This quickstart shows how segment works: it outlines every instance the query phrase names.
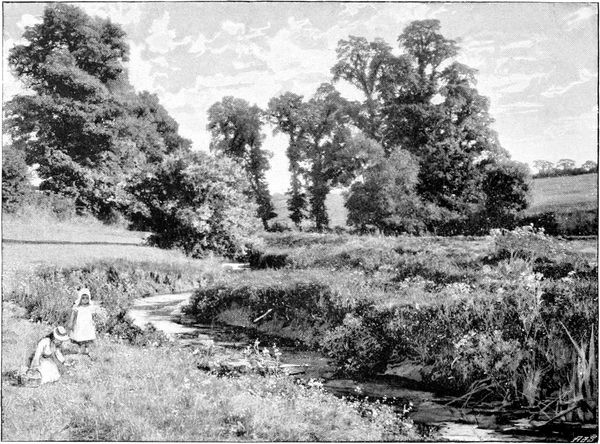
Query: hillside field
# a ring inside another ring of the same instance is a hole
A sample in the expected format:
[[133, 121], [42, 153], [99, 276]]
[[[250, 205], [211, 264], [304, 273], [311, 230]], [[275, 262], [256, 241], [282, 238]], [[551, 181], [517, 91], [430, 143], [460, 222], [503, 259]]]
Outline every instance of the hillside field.
[[[530, 206], [527, 210], [527, 215], [549, 211], [560, 211], [598, 209], [598, 189], [597, 184], [598, 178], [597, 173], [590, 174], [536, 179], [532, 180], [532, 186]], [[344, 196], [339, 190], [328, 194], [326, 203], [330, 220], [330, 227], [346, 226], [347, 211], [344, 205]], [[273, 193], [273, 201], [278, 217], [274, 220], [291, 226], [292, 222], [289, 218], [286, 203], [287, 196], [280, 193]]]

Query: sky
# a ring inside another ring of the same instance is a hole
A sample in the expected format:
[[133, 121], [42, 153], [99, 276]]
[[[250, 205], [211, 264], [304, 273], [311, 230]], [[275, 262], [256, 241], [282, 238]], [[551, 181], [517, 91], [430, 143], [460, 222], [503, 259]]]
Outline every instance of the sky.
[[[336, 60], [335, 49], [338, 41], [352, 35], [385, 39], [399, 53], [397, 37], [412, 20], [439, 19], [444, 37], [457, 40], [461, 49], [456, 60], [478, 70], [478, 91], [491, 100], [490, 111], [502, 145], [514, 159], [532, 165], [535, 159], [554, 161], [564, 158], [574, 159], [578, 165], [587, 160], [598, 161], [598, 3], [379, 3], [359, 2], [337, 3], [275, 3], [168, 2], [156, 3], [85, 2], [76, 4], [89, 14], [111, 19], [126, 31], [131, 57], [127, 64], [130, 81], [138, 91], [147, 90], [158, 95], [162, 104], [180, 125], [180, 134], [192, 140], [194, 149], [208, 150], [210, 135], [206, 129], [208, 107], [226, 96], [238, 97], [265, 108], [270, 98], [288, 91], [310, 97], [321, 83], [331, 80], [330, 70]], [[6, 59], [10, 47], [24, 42], [21, 36], [26, 27], [39, 22], [45, 3], [3, 3], [3, 101], [21, 92], [21, 85], [10, 73]], [[283, 192], [290, 186], [286, 155], [287, 139], [284, 135], [272, 135], [272, 127], [264, 127], [266, 138], [263, 146], [274, 154], [267, 177], [272, 192]], [[352, 86], [342, 81], [335, 85], [347, 99], [362, 99], [361, 94]]]

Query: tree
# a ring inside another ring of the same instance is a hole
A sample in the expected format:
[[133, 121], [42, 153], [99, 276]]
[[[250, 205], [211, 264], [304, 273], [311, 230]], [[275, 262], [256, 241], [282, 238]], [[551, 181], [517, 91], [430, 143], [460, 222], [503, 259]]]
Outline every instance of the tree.
[[245, 255], [245, 247], [259, 226], [259, 222], [256, 216], [256, 205], [247, 199], [247, 193], [250, 186], [245, 173], [236, 162], [223, 156], [214, 157], [200, 152], [186, 152], [176, 155], [168, 155], [158, 167], [136, 175], [128, 189], [135, 197], [137, 218], [145, 220], [145, 224], [153, 231], [152, 241], [158, 246], [165, 248], [177, 247], [194, 257], [201, 257], [212, 251], [230, 257], [239, 257]]
[[221, 102], [214, 103], [208, 111], [209, 121], [207, 128], [211, 131], [212, 139], [210, 146], [211, 151], [224, 154], [239, 162], [247, 173], [251, 186], [251, 196], [258, 203], [258, 215], [262, 221], [264, 228], [268, 229], [268, 221], [276, 216], [272, 203], [265, 174], [269, 167], [269, 153], [261, 148], [264, 137], [260, 130], [263, 124], [263, 113], [256, 105], [252, 106], [244, 100], [229, 96], [223, 98]]
[[572, 170], [575, 166], [575, 162], [571, 159], [560, 159], [557, 163], [557, 168], [561, 169], [563, 171]]
[[358, 126], [371, 138], [382, 144], [383, 140], [383, 131], [380, 104], [377, 100], [377, 95], [380, 89], [380, 84], [385, 70], [393, 58], [391, 46], [381, 39], [376, 39], [370, 43], [363, 37], [349, 36], [349, 40], [340, 40], [336, 49], [337, 57], [337, 62], [331, 70], [334, 82], [342, 79], [347, 81], [359, 89], [365, 95], [365, 101], [356, 116], [355, 121]]
[[488, 232], [492, 228], [509, 227], [513, 225], [519, 212], [527, 208], [528, 202], [528, 194], [530, 187], [530, 178], [529, 169], [526, 164], [508, 160], [498, 161], [486, 161], [482, 163], [486, 171], [482, 185], [486, 198], [484, 214]]
[[370, 167], [364, 172], [362, 181], [357, 181], [352, 185], [345, 205], [348, 210], [348, 224], [363, 230], [370, 226], [374, 227], [387, 234], [394, 234], [404, 232], [415, 234], [422, 232], [426, 229], [426, 207], [417, 194], [416, 187], [418, 182], [419, 164], [415, 157], [405, 150], [399, 149], [393, 151], [389, 158], [385, 158]]
[[289, 196], [287, 204], [290, 214], [290, 218], [299, 229], [302, 221], [305, 217], [305, 213], [307, 206], [307, 200], [305, 190], [305, 186], [301, 181], [302, 174], [300, 166], [301, 148], [304, 142], [305, 132], [305, 109], [302, 96], [288, 92], [278, 97], [272, 98], [269, 102], [268, 107], [268, 111], [270, 119], [275, 126], [274, 133], [281, 132], [285, 134], [289, 137], [289, 143], [286, 152], [289, 162], [289, 169], [291, 176], [290, 189], [285, 193]]
[[438, 20], [413, 21], [398, 38], [403, 54], [385, 69], [381, 81], [382, 112], [384, 120], [386, 146], [393, 146], [408, 150], [418, 158], [420, 165], [418, 192], [423, 199], [458, 214], [466, 214], [483, 204], [485, 198], [479, 186], [485, 172], [480, 160], [487, 157], [497, 159], [507, 158], [508, 154], [500, 145], [496, 134], [491, 127], [493, 120], [489, 114], [489, 101], [475, 89], [475, 70], [451, 59], [459, 53], [456, 42], [446, 38], [439, 32], [440, 25]]
[[321, 231], [328, 226], [329, 221], [325, 204], [326, 197], [333, 186], [349, 183], [359, 169], [364, 168], [370, 160], [376, 158], [374, 154], [381, 147], [373, 141], [361, 135], [354, 136], [348, 125], [350, 118], [348, 112], [349, 102], [342, 98], [339, 92], [330, 84], [325, 83], [320, 86], [313, 97], [305, 102], [296, 102], [292, 122], [285, 121], [285, 126], [279, 127], [294, 136], [293, 159], [299, 174], [304, 177], [308, 192], [311, 216], [317, 230]]
[[581, 168], [586, 171], [588, 172], [597, 171], [598, 169], [598, 164], [595, 162], [591, 160], [589, 160], [584, 163], [583, 163]]
[[[125, 204], [121, 191], [130, 176], [150, 162], [158, 162], [163, 156], [179, 147], [186, 150], [190, 142], [176, 137], [176, 125], [157, 104], [157, 99], [147, 94], [135, 97], [127, 80], [123, 62], [127, 60], [128, 52], [124, 30], [107, 20], [91, 18], [78, 8], [64, 4], [52, 4], [45, 9], [42, 22], [26, 29], [23, 37], [30, 43], [13, 47], [9, 54], [9, 62], [14, 71], [35, 94], [15, 96], [5, 107], [6, 129], [17, 147], [23, 150], [28, 164], [39, 164], [38, 174], [44, 180], [39, 188], [74, 197], [77, 204], [101, 218], [108, 218]], [[156, 109], [148, 113], [139, 111], [152, 106]]]
[[30, 176], [26, 162], [22, 153], [10, 146], [5, 146], [2, 151], [2, 209], [7, 212], [12, 212], [18, 209], [27, 199], [31, 192]]
[[551, 173], [554, 169], [554, 165], [552, 162], [544, 160], [535, 160], [533, 163], [534, 169], [535, 167], [538, 171], [538, 175], [539, 174], [545, 175]]

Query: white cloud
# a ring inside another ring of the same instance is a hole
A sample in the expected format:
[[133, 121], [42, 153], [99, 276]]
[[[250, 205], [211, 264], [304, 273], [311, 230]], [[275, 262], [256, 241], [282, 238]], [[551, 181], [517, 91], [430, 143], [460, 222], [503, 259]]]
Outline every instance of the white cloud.
[[200, 55], [206, 52], [207, 47], [207, 43], [211, 42], [201, 33], [200, 32], [193, 42], [188, 50], [191, 53], [199, 54]]
[[191, 42], [191, 38], [187, 36], [180, 41], [175, 41], [176, 33], [174, 30], [169, 28], [170, 16], [169, 12], [165, 11], [162, 17], [154, 20], [150, 28], [150, 34], [145, 41], [147, 43], [149, 51], [165, 54], [179, 46], [188, 44]]
[[543, 96], [549, 98], [551, 98], [563, 95], [576, 86], [597, 78], [597, 74], [591, 72], [584, 68], [579, 70], [579, 79], [571, 82], [565, 85], [555, 85], [551, 87], [545, 91], [540, 94]]
[[501, 46], [501, 50], [504, 51], [515, 49], [522, 49], [531, 48], [536, 42], [532, 40], [528, 39], [527, 40], [523, 40], [512, 42], [506, 45]]
[[228, 34], [233, 36], [235, 35], [244, 34], [245, 32], [245, 24], [231, 21], [232, 20], [227, 20], [221, 24], [221, 28]]
[[565, 16], [563, 19], [565, 22], [567, 30], [571, 31], [577, 28], [580, 23], [589, 19], [595, 16], [596, 12], [593, 6], [585, 6]]
[[36, 24], [41, 23], [42, 21], [41, 17], [37, 16], [34, 16], [30, 14], [23, 14], [19, 22], [16, 23], [17, 27], [23, 31], [24, 31], [26, 27], [32, 26]]
[[128, 43], [130, 47], [130, 51], [129, 62], [127, 63], [130, 82], [134, 86], [136, 90], [141, 91], [143, 90], [154, 91], [155, 78], [152, 74], [153, 65], [151, 61], [145, 59], [142, 54], [146, 47], [143, 43], [137, 44], [130, 40]]
[[111, 21], [123, 25], [136, 25], [141, 22], [142, 12], [140, 5], [133, 3], [93, 3], [83, 2], [77, 5], [90, 15], [105, 18], [110, 18]]

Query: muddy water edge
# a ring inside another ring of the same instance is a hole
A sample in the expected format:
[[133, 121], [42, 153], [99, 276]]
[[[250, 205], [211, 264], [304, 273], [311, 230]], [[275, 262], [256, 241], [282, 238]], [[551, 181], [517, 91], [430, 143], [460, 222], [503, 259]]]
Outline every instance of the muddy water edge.
[[[582, 432], [562, 433], [548, 430], [542, 431], [532, 429], [527, 420], [527, 411], [499, 410], [497, 406], [482, 406], [462, 408], [450, 398], [441, 397], [423, 387], [416, 378], [404, 377], [390, 374], [377, 376], [365, 381], [335, 378], [335, 368], [330, 365], [326, 357], [318, 352], [300, 349], [284, 343], [279, 347], [282, 353], [281, 361], [291, 376], [306, 380], [312, 379], [321, 380], [325, 389], [336, 395], [390, 404], [401, 414], [408, 414], [424, 436], [436, 440], [463, 441], [499, 441], [562, 442], [569, 441]], [[227, 325], [204, 325], [185, 315], [182, 310], [189, 302], [192, 292], [158, 295], [135, 300], [129, 315], [136, 325], [143, 327], [149, 323], [184, 346], [204, 346], [209, 345], [240, 351], [258, 339], [265, 345], [273, 343], [273, 339], [260, 334], [252, 329]], [[403, 368], [405, 375], [411, 374], [411, 368]]]

